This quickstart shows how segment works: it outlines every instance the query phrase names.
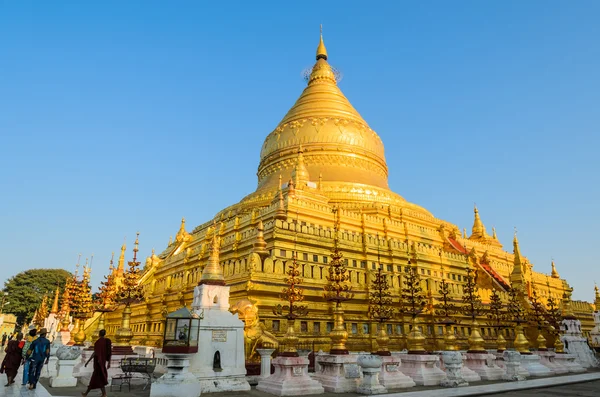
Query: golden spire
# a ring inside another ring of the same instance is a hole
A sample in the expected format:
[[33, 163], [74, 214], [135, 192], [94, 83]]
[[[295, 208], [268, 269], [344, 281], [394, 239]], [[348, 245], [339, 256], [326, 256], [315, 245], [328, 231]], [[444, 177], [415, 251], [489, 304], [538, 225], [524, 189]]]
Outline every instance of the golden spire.
[[285, 210], [285, 206], [283, 194], [281, 188], [278, 191], [278, 207], [276, 211], [275, 218], [281, 220], [286, 220], [287, 218], [286, 212]]
[[306, 167], [304, 162], [303, 151], [302, 145], [301, 144], [298, 150], [298, 155], [297, 159], [296, 164], [292, 172], [291, 177], [294, 183], [294, 186], [301, 189], [309, 180], [309, 173]]
[[554, 260], [552, 260], [551, 265], [551, 277], [554, 278], [560, 278], [560, 277], [556, 269], [555, 265]]
[[111, 259], [109, 265], [109, 269], [110, 275], [114, 275], [115, 269], [113, 265], [114, 261], [114, 250], [111, 254]]
[[133, 261], [136, 262], [137, 260], [137, 252], [139, 252], [139, 247], [138, 249], [139, 243], [139, 232], [137, 232], [136, 235], [136, 239], [134, 243], [134, 248], [133, 250], [134, 254]]
[[474, 223], [472, 229], [472, 233], [470, 237], [470, 239], [479, 239], [488, 237], [484, 226], [480, 218], [478, 209], [477, 208], [475, 204], [474, 209]]
[[59, 304], [59, 297], [60, 289], [57, 283], [57, 289], [56, 287], [55, 295], [52, 307], [50, 313], [55, 315], [58, 313], [59, 309], [58, 302]]
[[264, 226], [261, 218], [258, 223], [257, 230], [257, 237], [256, 241], [253, 245], [255, 254], [256, 253], [263, 258], [267, 256], [268, 256], [269, 252], [266, 248], [267, 245], [264, 239]]
[[525, 284], [523, 272], [522, 263], [518, 240], [517, 236], [516, 227], [515, 229], [513, 242], [514, 256], [513, 269], [510, 276], [511, 286], [515, 287], [514, 283], [515, 284], [520, 284], [521, 286]]
[[204, 267], [199, 285], [207, 284], [208, 285], [225, 285], [224, 277], [222, 268], [219, 262], [220, 246], [220, 239], [215, 232], [213, 235], [211, 250], [207, 265]]
[[595, 299], [594, 303], [596, 308], [596, 310], [600, 311], [600, 291], [597, 285], [595, 284], [594, 288], [595, 292]]
[[116, 269], [117, 276], [122, 276], [124, 272], [125, 257], [126, 245], [126, 240], [125, 238], [122, 246], [121, 249], [120, 258], [119, 256], [117, 271]]
[[497, 236], [495, 227], [492, 227], [492, 229], [493, 233], [492, 238], [497, 240]]
[[324, 44], [322, 32], [322, 25], [320, 25], [320, 40], [316, 53], [316, 60], [322, 59], [327, 60], [327, 51]]

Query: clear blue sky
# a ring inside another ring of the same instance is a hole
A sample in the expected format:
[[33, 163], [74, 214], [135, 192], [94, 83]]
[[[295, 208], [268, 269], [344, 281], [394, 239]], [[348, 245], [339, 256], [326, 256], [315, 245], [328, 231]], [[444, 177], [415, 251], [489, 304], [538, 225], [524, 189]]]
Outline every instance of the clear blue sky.
[[434, 215], [471, 230], [473, 202], [477, 203], [489, 233], [494, 225], [501, 241], [510, 252], [514, 225], [518, 227], [522, 251], [541, 272], [549, 272], [553, 256], [559, 271], [575, 288], [574, 298], [592, 300], [594, 279], [600, 280], [598, 195], [599, 189], [600, 61], [600, 1], [537, 1], [311, 2], [228, 2], [88, 1], [0, 1], [0, 281], [30, 267], [63, 267], [73, 270], [78, 254], [94, 255], [93, 278], [96, 285], [107, 270], [111, 251], [117, 251], [126, 235], [130, 244], [139, 229], [141, 256], [148, 255], [153, 246], [161, 252], [185, 215], [190, 229], [255, 189], [260, 146], [302, 91], [301, 70], [313, 64], [320, 22], [332, 64], [344, 72], [341, 89], [386, 144], [391, 188], [406, 198], [429, 209]]

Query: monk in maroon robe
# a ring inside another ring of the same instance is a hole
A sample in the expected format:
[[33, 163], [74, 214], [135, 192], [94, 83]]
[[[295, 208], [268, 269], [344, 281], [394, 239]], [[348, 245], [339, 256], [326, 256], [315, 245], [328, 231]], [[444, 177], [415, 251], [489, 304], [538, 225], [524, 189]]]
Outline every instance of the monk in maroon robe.
[[6, 354], [0, 368], [0, 373], [6, 373], [7, 379], [7, 384], [4, 386], [8, 386], [14, 383], [14, 379], [16, 376], [20, 365], [22, 360], [21, 353], [22, 355], [22, 346], [19, 345], [24, 334], [19, 333], [16, 339], [10, 340], [9, 339], [7, 347], [5, 350]]
[[104, 329], [99, 331], [99, 338], [94, 345], [94, 352], [85, 365], [86, 367], [92, 359], [94, 360], [93, 365], [93, 372], [86, 392], [82, 393], [82, 397], [86, 397], [91, 390], [100, 388], [102, 393], [102, 397], [106, 397], [106, 392], [105, 387], [108, 383], [108, 373], [107, 371], [110, 367], [111, 350], [112, 348], [111, 339], [105, 338], [106, 332]]

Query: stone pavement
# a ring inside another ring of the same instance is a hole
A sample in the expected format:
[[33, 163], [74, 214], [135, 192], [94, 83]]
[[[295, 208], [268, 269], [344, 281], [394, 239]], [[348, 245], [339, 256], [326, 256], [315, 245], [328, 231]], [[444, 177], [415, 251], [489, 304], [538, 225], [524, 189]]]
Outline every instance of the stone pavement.
[[507, 393], [493, 394], [493, 396], [500, 397], [529, 397], [533, 396], [538, 397], [552, 396], [569, 397], [573, 396], [592, 397], [596, 397], [600, 396], [600, 381], [592, 381], [590, 382], [579, 383], [568, 385], [551, 387], [517, 391]]
[[[571, 397], [579, 396], [586, 397], [600, 397], [600, 372], [588, 372], [587, 374], [556, 377], [534, 380], [532, 385], [536, 387], [532, 389], [503, 392], [497, 389], [503, 389], [533, 381], [517, 382], [477, 382], [471, 387], [448, 389], [436, 389], [429, 387], [417, 387], [400, 391], [396, 393], [392, 392], [383, 396], [395, 397], [430, 396], [442, 397], [451, 396], [469, 396], [492, 395], [500, 397], [526, 397], [531, 396], [540, 397], [544, 396]], [[19, 382], [9, 387], [4, 387], [6, 380], [5, 375], [0, 375], [0, 397], [78, 397], [86, 389], [86, 385], [80, 384], [74, 388], [48, 388], [48, 379], [42, 379], [36, 390], [30, 391], [20, 384], [22, 374], [20, 369], [18, 377]], [[143, 390], [141, 385], [132, 385], [131, 391], [125, 386], [122, 391], [118, 391], [118, 387], [113, 388], [113, 392], [107, 387], [107, 394], [111, 397], [149, 397], [149, 389]], [[210, 396], [217, 397], [233, 396], [248, 397], [269, 397], [271, 396], [253, 389], [248, 392], [224, 393], [211, 393]], [[547, 387], [540, 385], [546, 382], [563, 382], [585, 378], [596, 378], [592, 381]], [[320, 397], [340, 397], [340, 394], [326, 393]], [[95, 390], [90, 393], [90, 397], [100, 396], [100, 390]], [[345, 393], [343, 397], [360, 396], [355, 393]]]

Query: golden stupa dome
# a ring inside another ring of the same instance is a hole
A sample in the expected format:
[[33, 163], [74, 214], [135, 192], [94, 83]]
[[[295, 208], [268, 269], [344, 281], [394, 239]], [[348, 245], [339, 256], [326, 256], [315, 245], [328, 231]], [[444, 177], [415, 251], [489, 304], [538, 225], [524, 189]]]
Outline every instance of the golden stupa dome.
[[284, 183], [296, 176], [293, 173], [298, 163], [298, 157], [303, 156], [303, 174], [315, 183], [321, 174], [323, 185], [346, 191], [357, 189], [364, 191], [369, 189], [389, 191], [388, 182], [388, 171], [385, 159], [383, 142], [354, 108], [338, 87], [335, 73], [327, 61], [327, 53], [322, 36], [317, 51], [317, 60], [308, 79], [308, 84], [296, 102], [279, 124], [266, 138], [262, 147], [258, 172], [258, 191], [271, 190], [278, 187], [280, 176]]

